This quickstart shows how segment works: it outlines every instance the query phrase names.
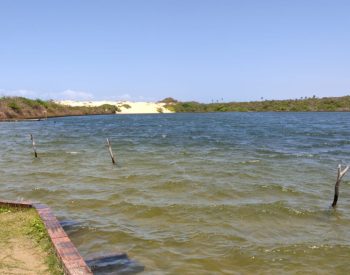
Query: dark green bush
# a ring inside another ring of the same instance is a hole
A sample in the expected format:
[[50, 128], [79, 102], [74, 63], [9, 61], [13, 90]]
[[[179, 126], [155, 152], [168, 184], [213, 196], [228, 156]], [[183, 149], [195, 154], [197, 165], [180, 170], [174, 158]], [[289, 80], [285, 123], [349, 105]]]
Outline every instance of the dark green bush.
[[9, 107], [16, 112], [19, 112], [21, 109], [19, 105], [14, 101], [8, 103], [8, 107]]

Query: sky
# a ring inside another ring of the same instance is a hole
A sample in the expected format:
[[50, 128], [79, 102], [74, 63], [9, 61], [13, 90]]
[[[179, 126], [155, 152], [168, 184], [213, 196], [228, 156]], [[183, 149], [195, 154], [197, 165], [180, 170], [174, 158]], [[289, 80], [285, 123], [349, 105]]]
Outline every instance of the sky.
[[39, 1], [0, 0], [0, 96], [15, 95], [46, 99], [155, 101], [169, 96], [184, 101], [194, 100], [202, 102], [223, 101], [251, 101], [263, 99], [284, 99], [317, 96], [317, 97], [350, 95], [350, 1], [310, 0], [271, 1], [227, 0], [110, 0], [93, 1], [85, 0], [66, 0]]

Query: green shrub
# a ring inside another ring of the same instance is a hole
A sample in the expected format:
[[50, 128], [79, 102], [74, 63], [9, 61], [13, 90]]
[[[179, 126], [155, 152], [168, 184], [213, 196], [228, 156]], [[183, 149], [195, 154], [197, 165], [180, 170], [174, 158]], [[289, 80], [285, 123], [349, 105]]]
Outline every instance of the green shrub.
[[[100, 106], [95, 108], [96, 112], [98, 112], [98, 110], [102, 110], [102, 112], [111, 113], [119, 112], [121, 111], [120, 108], [114, 105], [106, 104]], [[89, 107], [85, 107], [88, 109], [86, 110], [88, 113], [89, 108], [88, 110]]]
[[175, 99], [171, 97], [167, 97], [167, 98], [162, 99], [164, 100], [159, 101], [159, 103], [165, 103], [168, 104], [175, 103], [179, 102]]
[[46, 110], [49, 106], [49, 103], [45, 101], [38, 99], [36, 99], [35, 102], [40, 105], [46, 108]]
[[19, 112], [21, 109], [19, 105], [14, 101], [13, 101], [9, 103], [8, 102], [8, 107], [9, 107], [16, 112]]
[[132, 107], [128, 104], [124, 104], [121, 106], [127, 109], [130, 109]]
[[47, 253], [47, 257], [44, 261], [48, 264], [50, 274], [59, 275], [63, 275], [64, 273], [61, 264], [58, 260], [56, 256], [55, 251], [52, 245], [46, 230], [45, 226], [42, 221], [39, 217], [36, 217], [31, 220], [28, 228], [27, 229], [27, 234], [33, 239], [34, 239], [37, 244], [41, 246], [43, 250]]

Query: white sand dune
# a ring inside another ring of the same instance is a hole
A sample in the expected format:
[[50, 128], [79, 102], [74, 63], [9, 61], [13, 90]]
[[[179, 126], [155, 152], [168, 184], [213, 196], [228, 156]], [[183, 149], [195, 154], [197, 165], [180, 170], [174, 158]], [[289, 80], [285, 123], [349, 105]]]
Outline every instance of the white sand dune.
[[117, 106], [121, 111], [117, 114], [137, 114], [160, 113], [172, 113], [171, 111], [164, 107], [165, 103], [147, 102], [142, 102], [120, 101], [78, 101], [65, 100], [61, 101], [56, 101], [56, 103], [64, 105], [73, 106], [82, 106], [93, 107], [100, 106], [106, 104]]

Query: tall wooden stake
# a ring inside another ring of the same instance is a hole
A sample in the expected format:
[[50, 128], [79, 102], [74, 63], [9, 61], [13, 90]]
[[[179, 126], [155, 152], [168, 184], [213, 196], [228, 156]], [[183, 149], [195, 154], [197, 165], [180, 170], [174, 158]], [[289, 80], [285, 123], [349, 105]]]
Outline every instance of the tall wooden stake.
[[37, 158], [38, 157], [36, 149], [35, 141], [32, 134], [30, 134], [31, 139], [32, 143], [32, 145], [34, 153], [35, 158]]
[[105, 140], [107, 140], [107, 144], [109, 151], [111, 159], [113, 164], [115, 164], [115, 160], [111, 146], [111, 144], [108, 138]]
[[340, 183], [342, 179], [347, 172], [349, 170], [350, 166], [346, 166], [342, 171], [342, 167], [340, 163], [338, 166], [337, 173], [337, 178], [335, 186], [335, 190], [334, 199], [332, 205], [333, 209], [336, 205], [338, 200], [339, 194], [339, 189]]

